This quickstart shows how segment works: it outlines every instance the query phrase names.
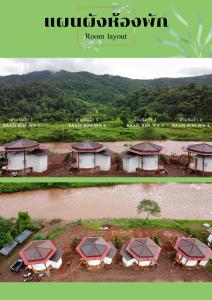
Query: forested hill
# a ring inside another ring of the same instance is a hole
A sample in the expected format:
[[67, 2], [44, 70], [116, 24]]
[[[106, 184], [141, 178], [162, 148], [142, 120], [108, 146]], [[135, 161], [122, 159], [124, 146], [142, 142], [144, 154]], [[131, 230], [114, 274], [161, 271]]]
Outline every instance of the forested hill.
[[164, 78], [149, 80], [135, 80], [119, 76], [105, 75], [97, 75], [86, 72], [77, 72], [59, 71], [54, 73], [50, 71], [42, 71], [19, 75], [0, 76], [0, 120], [4, 121], [12, 117], [21, 117], [28, 116], [40, 121], [44, 119], [51, 121], [71, 121], [78, 117], [88, 115], [96, 115], [105, 120], [110, 119], [114, 119], [121, 115], [128, 115], [128, 118], [156, 115], [160, 119], [169, 121], [180, 115], [187, 117], [193, 116], [200, 117], [204, 117], [206, 121], [212, 119], [211, 105], [212, 101], [212, 75], [208, 75], [182, 78]]

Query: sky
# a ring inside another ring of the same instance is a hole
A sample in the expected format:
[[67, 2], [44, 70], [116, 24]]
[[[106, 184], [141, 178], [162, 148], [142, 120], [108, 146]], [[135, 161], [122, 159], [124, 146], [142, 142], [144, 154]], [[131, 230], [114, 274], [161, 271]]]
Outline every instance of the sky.
[[212, 74], [212, 59], [180, 58], [159, 58], [161, 59], [153, 58], [150, 59], [144, 58], [79, 58], [16, 58], [10, 59], [0, 58], [0, 76], [3, 76], [13, 74], [25, 74], [34, 71], [48, 70], [53, 71], [65, 70], [73, 72], [82, 71], [86, 71], [97, 74], [106, 74], [117, 75], [134, 79], [150, 79], [164, 77], [181, 77], [194, 76], [208, 74]]

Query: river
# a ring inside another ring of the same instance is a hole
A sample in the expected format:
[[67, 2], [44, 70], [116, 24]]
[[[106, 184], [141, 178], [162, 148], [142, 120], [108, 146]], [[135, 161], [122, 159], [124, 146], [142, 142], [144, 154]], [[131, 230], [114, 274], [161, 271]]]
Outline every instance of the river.
[[[194, 144], [203, 143], [200, 141], [177, 141], [166, 140], [162, 141], [155, 141], [153, 142], [164, 147], [162, 153], [169, 155], [172, 153], [176, 153], [178, 155], [184, 153], [182, 149], [182, 148], [187, 146], [190, 144]], [[53, 153], [61, 154], [62, 153], [67, 153], [71, 151], [71, 145], [74, 143], [55, 142], [53, 143], [42, 143], [43, 146], [49, 148], [49, 150]], [[133, 144], [134, 145], [143, 141], [118, 141], [116, 142], [100, 142], [108, 148], [115, 152], [120, 153], [126, 149], [125, 145], [129, 144]], [[207, 142], [207, 143], [212, 145], [212, 142]]]
[[6, 217], [16, 217], [19, 211], [28, 211], [33, 218], [38, 219], [51, 219], [55, 217], [59, 217], [67, 221], [79, 219], [116, 218], [122, 218], [137, 217], [136, 208], [139, 201], [145, 198], [149, 198], [158, 201], [162, 211], [161, 217], [165, 218], [192, 219], [208, 219], [212, 220], [212, 184], [202, 183], [146, 183], [142, 184], [119, 185], [104, 187], [76, 188], [45, 190], [21, 192], [0, 195], [0, 215]]

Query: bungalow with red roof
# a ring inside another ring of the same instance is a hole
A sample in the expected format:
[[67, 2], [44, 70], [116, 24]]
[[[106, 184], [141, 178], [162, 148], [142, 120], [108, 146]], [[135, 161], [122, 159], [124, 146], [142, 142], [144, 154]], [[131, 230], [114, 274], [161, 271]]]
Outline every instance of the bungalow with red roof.
[[190, 169], [201, 172], [205, 173], [206, 172], [210, 173], [211, 171], [212, 173], [212, 145], [206, 143], [203, 143], [199, 144], [195, 144], [189, 145], [186, 149], [187, 153], [188, 151], [188, 156], [191, 157], [193, 153], [194, 157], [194, 163], [192, 163], [189, 165]]
[[142, 267], [147, 267], [152, 266], [156, 264], [160, 254], [161, 250], [161, 248], [152, 240], [148, 238], [132, 238], [128, 243], [123, 245], [121, 249], [122, 261], [125, 266], [128, 267], [132, 266], [134, 263]]
[[143, 142], [132, 146], [130, 146], [128, 150], [123, 152], [122, 154], [123, 164], [123, 170], [129, 173], [133, 173], [139, 170], [144, 171], [142, 170], [151, 171], [157, 171], [160, 167], [160, 154], [162, 150], [162, 147], [158, 145], [154, 144], [150, 142]]
[[205, 267], [210, 259], [212, 258], [212, 250], [206, 245], [197, 239], [195, 238], [179, 238], [176, 243], [174, 248], [176, 251], [176, 261], [183, 265], [190, 267], [201, 266]]
[[99, 266], [103, 263], [104, 264], [111, 264], [116, 254], [117, 250], [114, 245], [110, 242], [105, 241], [102, 237], [86, 237], [81, 240], [81, 241], [77, 247], [76, 250], [80, 255], [84, 261], [89, 265], [87, 266]]
[[48, 151], [44, 149], [42, 149], [39, 143], [35, 141], [25, 139], [22, 139], [15, 141], [5, 144], [3, 148], [4, 149], [6, 166], [5, 167], [6, 171], [21, 171], [25, 174], [27, 170], [31, 170], [31, 171], [40, 173], [45, 171], [46, 169], [47, 171], [48, 163]]
[[54, 269], [58, 269], [61, 267], [62, 263], [62, 257], [63, 253], [61, 248], [60, 247], [56, 248], [54, 244], [49, 240], [34, 240], [27, 245], [21, 250], [19, 254], [25, 265], [27, 266], [35, 272], [41, 272], [46, 270], [50, 268]]
[[106, 148], [102, 144], [94, 142], [88, 141], [83, 142], [77, 143], [72, 145], [72, 158], [75, 160], [76, 164], [76, 168], [80, 170], [85, 170], [89, 171], [89, 170], [93, 171], [98, 169], [100, 171], [109, 171], [111, 168], [111, 158], [113, 154], [114, 153], [110, 150]]

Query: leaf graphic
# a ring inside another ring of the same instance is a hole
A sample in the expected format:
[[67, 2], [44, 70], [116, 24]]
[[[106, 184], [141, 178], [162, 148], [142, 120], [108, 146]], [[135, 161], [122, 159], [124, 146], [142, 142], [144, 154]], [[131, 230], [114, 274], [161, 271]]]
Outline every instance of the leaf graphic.
[[206, 38], [204, 46], [205, 45], [206, 45], [211, 41], [212, 37], [212, 26], [209, 32], [207, 37]]
[[159, 42], [164, 44], [167, 45], [177, 48], [182, 51], [184, 52], [186, 50], [178, 43], [166, 40], [156, 37], [156, 38]]
[[173, 10], [176, 17], [184, 26], [188, 27], [189, 25], [187, 21], [174, 9], [175, 10]]
[[201, 20], [198, 27], [197, 42], [197, 44], [200, 49], [202, 47], [201, 40], [203, 30], [203, 26]]
[[178, 40], [188, 44], [191, 42], [189, 40], [184, 38], [185, 37], [182, 37], [171, 28], [169, 26], [168, 30], [171, 36], [172, 36]]

